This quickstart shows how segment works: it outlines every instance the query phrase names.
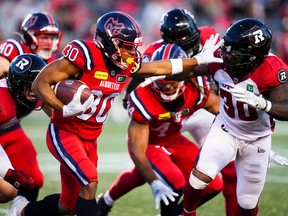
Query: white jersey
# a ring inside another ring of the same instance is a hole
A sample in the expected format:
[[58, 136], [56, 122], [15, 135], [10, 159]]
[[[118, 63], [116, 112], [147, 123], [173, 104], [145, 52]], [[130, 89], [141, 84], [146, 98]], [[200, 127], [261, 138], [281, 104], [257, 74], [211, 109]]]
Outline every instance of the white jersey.
[[[225, 125], [223, 126], [228, 130], [230, 134], [237, 138], [245, 140], [253, 141], [257, 139], [271, 134], [272, 132], [271, 128], [274, 125], [269, 115], [264, 111], [250, 107], [246, 104], [237, 101], [235, 97], [233, 97], [229, 90], [234, 87], [241, 88], [254, 92], [256, 94], [260, 94], [257, 84], [250, 78], [242, 82], [235, 84], [229, 75], [221, 69], [215, 73], [214, 79], [219, 83], [219, 89], [221, 98], [222, 98], [220, 106], [220, 113], [216, 118], [221, 118]], [[246, 124], [248, 120], [249, 124]]]
[[234, 80], [222, 69], [217, 68], [213, 70], [214, 72], [214, 79], [219, 83], [219, 94], [221, 98], [220, 112], [217, 118], [221, 118], [221, 122], [224, 123], [223, 127], [233, 136], [239, 139], [250, 141], [253, 141], [271, 134], [274, 127], [274, 120], [264, 111], [256, 109], [236, 100], [229, 91], [232, 87], [243, 88], [248, 91], [252, 92], [257, 95], [261, 94], [265, 97], [269, 97], [269, 89], [280, 85], [287, 82], [287, 74], [288, 68], [286, 64], [273, 54], [268, 55], [263, 62], [252, 74], [250, 74], [248, 79], [238, 82], [235, 78]]

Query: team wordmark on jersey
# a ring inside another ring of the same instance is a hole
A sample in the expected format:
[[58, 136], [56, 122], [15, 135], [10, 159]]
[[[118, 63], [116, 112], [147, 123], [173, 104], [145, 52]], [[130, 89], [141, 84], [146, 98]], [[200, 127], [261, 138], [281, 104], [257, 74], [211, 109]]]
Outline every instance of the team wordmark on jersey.
[[101, 81], [99, 85], [101, 87], [103, 87], [115, 90], [119, 90], [120, 88], [120, 84], [114, 83], [115, 82], [105, 81]]

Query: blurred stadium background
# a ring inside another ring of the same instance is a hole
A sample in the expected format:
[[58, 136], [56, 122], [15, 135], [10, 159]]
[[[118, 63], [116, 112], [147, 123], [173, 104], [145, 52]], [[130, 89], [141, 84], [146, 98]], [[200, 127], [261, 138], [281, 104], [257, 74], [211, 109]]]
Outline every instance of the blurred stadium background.
[[[288, 2], [281, 0], [201, 0], [197, 1], [189, 0], [128, 0], [124, 1], [112, 0], [50, 0], [0, 0], [0, 40], [11, 37], [14, 31], [18, 31], [23, 18], [29, 13], [41, 11], [46, 11], [54, 15], [64, 33], [62, 48], [71, 40], [81, 38], [92, 39], [95, 29], [95, 22], [103, 13], [113, 10], [119, 10], [129, 13], [139, 22], [145, 44], [142, 49], [151, 42], [160, 38], [159, 31], [159, 22], [162, 14], [168, 10], [177, 7], [187, 8], [195, 15], [199, 26], [208, 25], [214, 26], [221, 36], [232, 21], [246, 17], [260, 18], [269, 25], [273, 33], [273, 47], [272, 51], [288, 63]], [[133, 164], [127, 152], [126, 143], [126, 131], [129, 119], [126, 111], [122, 106], [121, 96], [116, 99], [99, 141], [99, 183], [98, 194], [105, 191], [121, 171], [131, 168]], [[42, 170], [45, 175], [45, 182], [39, 198], [51, 193], [59, 192], [60, 188], [58, 168], [58, 162], [51, 156], [46, 147], [45, 136], [48, 119], [42, 112], [35, 112], [23, 121], [24, 128], [33, 140], [38, 151], [38, 157]], [[288, 216], [288, 168], [271, 165], [266, 185], [260, 203], [260, 216]], [[154, 210], [153, 199], [149, 186], [146, 185], [131, 192], [118, 201], [113, 208], [111, 216], [123, 216], [140, 215], [145, 216], [158, 215], [158, 211]], [[288, 157], [287, 138], [287, 122], [278, 122], [273, 139], [273, 149], [283, 155]], [[220, 195], [199, 209], [199, 216], [215, 216], [224, 215], [224, 208], [223, 197]], [[10, 203], [0, 206], [0, 215], [5, 215]]]

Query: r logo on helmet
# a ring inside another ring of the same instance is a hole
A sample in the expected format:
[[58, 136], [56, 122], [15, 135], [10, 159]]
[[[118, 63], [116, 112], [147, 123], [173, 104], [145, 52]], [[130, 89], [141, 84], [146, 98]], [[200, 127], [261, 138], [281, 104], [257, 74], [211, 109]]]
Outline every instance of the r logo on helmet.
[[31, 59], [27, 57], [25, 59], [24, 57], [20, 59], [15, 65], [15, 70], [20, 73], [22, 73], [26, 71], [30, 68], [31, 64]]
[[255, 27], [251, 29], [249, 35], [249, 39], [254, 46], [256, 47], [260, 47], [265, 44], [266, 40], [266, 38], [265, 37], [262, 29], [258, 27]]

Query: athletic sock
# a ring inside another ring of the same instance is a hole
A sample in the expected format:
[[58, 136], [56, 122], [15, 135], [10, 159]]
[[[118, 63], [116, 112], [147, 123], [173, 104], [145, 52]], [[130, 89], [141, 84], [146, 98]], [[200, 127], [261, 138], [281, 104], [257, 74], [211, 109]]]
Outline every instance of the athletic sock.
[[45, 216], [51, 216], [51, 215], [55, 216], [59, 216], [61, 215], [58, 208], [58, 203], [60, 198], [60, 194], [54, 194], [47, 196], [42, 200], [35, 202], [28, 203], [24, 210], [25, 214], [25, 216], [40, 216], [38, 215]]
[[79, 196], [78, 197], [76, 205], [76, 215], [79, 216], [92, 216], [96, 215], [97, 209], [97, 203], [95, 197], [94, 199], [88, 200], [84, 199]]

